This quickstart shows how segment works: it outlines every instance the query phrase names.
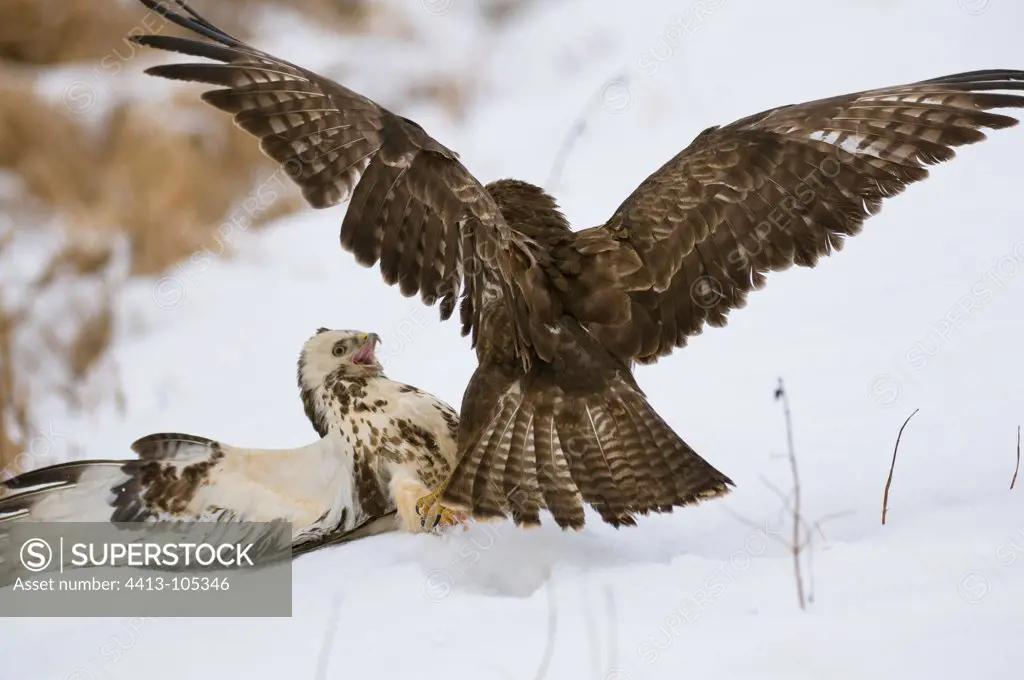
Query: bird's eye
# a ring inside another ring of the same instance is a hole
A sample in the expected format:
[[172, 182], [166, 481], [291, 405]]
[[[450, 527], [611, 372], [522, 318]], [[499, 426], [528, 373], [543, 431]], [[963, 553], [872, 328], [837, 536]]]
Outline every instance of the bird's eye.
[[345, 348], [343, 344], [339, 343], [333, 347], [332, 353], [335, 357], [339, 357], [343, 356], [345, 352]]

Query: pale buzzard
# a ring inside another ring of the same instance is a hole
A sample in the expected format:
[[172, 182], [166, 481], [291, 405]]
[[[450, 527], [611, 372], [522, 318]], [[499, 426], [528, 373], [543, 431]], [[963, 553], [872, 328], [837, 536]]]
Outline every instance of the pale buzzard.
[[[374, 352], [380, 337], [373, 333], [321, 329], [304, 344], [298, 364], [298, 382], [305, 412], [320, 438], [313, 444], [294, 449], [270, 450], [239, 448], [202, 437], [176, 433], [153, 434], [139, 439], [131, 447], [139, 459], [75, 461], [32, 470], [0, 484], [0, 521], [86, 521], [105, 522], [217, 521], [292, 522], [294, 555], [322, 545], [395, 529], [413, 532], [424, 530], [415, 503], [447, 478], [455, 459], [458, 415], [448, 404], [414, 387], [388, 379]], [[439, 521], [455, 522], [465, 518], [447, 515]]]
[[136, 43], [215, 61], [150, 67], [151, 75], [218, 86], [202, 97], [260, 140], [261, 150], [284, 166], [311, 206], [322, 209], [349, 201], [340, 232], [341, 245], [364, 266], [379, 265], [385, 281], [431, 305], [439, 302], [441, 319], [449, 319], [461, 294], [462, 331], [470, 336], [479, 363], [462, 400], [457, 463], [452, 474], [422, 505], [427, 515], [458, 507], [479, 518], [510, 516], [519, 524], [536, 525], [545, 507], [561, 527], [582, 527], [586, 502], [613, 526], [634, 524], [636, 516], [727, 494], [732, 482], [688, 447], [649, 405], [632, 375], [632, 364], [657, 362], [707, 325], [723, 326], [729, 310], [743, 306], [747, 293], [763, 285], [767, 271], [812, 265], [836, 249], [891, 197], [928, 175], [925, 166], [953, 158], [953, 148], [985, 139], [981, 128], [1007, 128], [1018, 121], [990, 109], [1024, 106], [1023, 96], [1004, 92], [1024, 89], [1024, 71], [977, 71], [768, 110], [700, 133], [693, 143], [642, 182], [603, 225], [573, 232], [551, 196], [529, 183], [506, 179], [482, 185], [451, 151], [413, 122], [330, 80], [251, 47], [216, 28], [179, 0], [179, 14], [148, 0], [140, 2], [212, 42], [153, 35], [136, 37]]

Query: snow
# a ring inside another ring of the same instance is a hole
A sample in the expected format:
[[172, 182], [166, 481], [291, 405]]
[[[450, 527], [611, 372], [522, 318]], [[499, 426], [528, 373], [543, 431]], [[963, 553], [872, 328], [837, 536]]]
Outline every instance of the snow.
[[[647, 679], [668, 678], [888, 678], [997, 677], [1022, 664], [1019, 640], [1024, 600], [1024, 479], [1010, 492], [1017, 428], [1024, 417], [1020, 341], [1024, 328], [1024, 234], [1019, 225], [1023, 127], [995, 132], [886, 205], [843, 250], [814, 269], [776, 273], [722, 329], [710, 329], [667, 360], [637, 373], [652, 402], [689, 444], [738, 483], [730, 497], [619, 531], [592, 521], [580, 535], [486, 524], [444, 537], [386, 535], [304, 556], [295, 562], [292, 619], [0, 619], [0, 678], [269, 678], [418, 677]], [[404, 15], [422, 31], [415, 53], [366, 41], [363, 63], [344, 39], [314, 44], [288, 23], [288, 37], [260, 45], [334, 75], [332, 64], [345, 64], [346, 83], [389, 104], [403, 63], [418, 74], [435, 57], [440, 69], [471, 68], [477, 87], [464, 123], [427, 104], [404, 109], [486, 181], [509, 175], [544, 184], [563, 137], [589, 101], [599, 101], [553, 189], [578, 228], [602, 222], [639, 182], [707, 126], [787, 103], [980, 68], [1018, 68], [1024, 7], [1006, 1], [723, 0], [633, 3], [568, 0], [534, 4], [503, 30], [489, 34], [468, 4], [403, 4]], [[91, 457], [129, 457], [128, 443], [152, 431], [187, 431], [243, 446], [284, 447], [308, 443], [313, 435], [297, 398], [294, 363], [301, 343], [321, 326], [375, 330], [385, 338], [383, 356], [389, 375], [432, 391], [457, 407], [475, 361], [457, 326], [382, 284], [377, 270], [360, 268], [335, 244], [344, 209], [305, 212], [264, 231], [232, 233], [232, 258], [197, 257], [123, 294], [116, 352], [128, 409], [75, 416], [55, 410], [39, 438], [37, 465], [60, 461], [72, 441]], [[800, 611], [790, 552], [790, 516], [771, 486], [791, 489], [783, 414], [772, 394], [781, 375], [791, 404], [805, 518], [822, 526], [801, 566], [814, 600]], [[880, 525], [882, 493], [899, 425], [919, 407], [902, 436], [885, 527]], [[375, 72], [378, 51], [389, 67]]]

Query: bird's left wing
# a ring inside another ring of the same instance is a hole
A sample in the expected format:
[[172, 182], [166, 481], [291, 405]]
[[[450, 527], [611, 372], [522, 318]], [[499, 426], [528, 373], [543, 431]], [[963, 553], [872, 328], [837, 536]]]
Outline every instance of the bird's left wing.
[[999, 91], [1024, 91], [1024, 71], [994, 70], [971, 72], [772, 109], [701, 133], [693, 143], [651, 175], [621, 204], [606, 224], [576, 233], [579, 240], [610, 238], [639, 256], [650, 279], [614, 283], [631, 295], [630, 322], [616, 325], [591, 325], [591, 331], [620, 358], [648, 364], [682, 346], [707, 325], [724, 326], [728, 310], [743, 307], [748, 293], [763, 286], [766, 272], [784, 270], [794, 265], [809, 267], [843, 245], [843, 238], [859, 233], [865, 220], [880, 210], [883, 201], [928, 176], [927, 166], [953, 158], [954, 148], [986, 139], [981, 128], [998, 129], [1016, 125], [1016, 118], [989, 112], [991, 108], [1024, 107], [1024, 96]]
[[164, 522], [289, 522], [296, 545], [350, 531], [376, 518], [365, 513], [352, 464], [331, 447], [337, 445], [329, 437], [296, 449], [265, 450], [234, 447], [201, 437], [177, 433], [159, 433], [142, 438], [131, 445], [139, 459], [75, 461], [32, 470], [0, 484], [0, 524], [11, 521]]
[[428, 135], [421, 127], [340, 84], [247, 45], [207, 22], [182, 0], [172, 0], [185, 14], [176, 13], [156, 0], [140, 1], [172, 22], [214, 42], [159, 35], [133, 36], [138, 44], [221, 62], [173, 64], [151, 67], [145, 72], [168, 79], [201, 82], [222, 87], [202, 94], [204, 102], [233, 115], [236, 124], [259, 140], [261, 150], [278, 164], [299, 188], [310, 206], [320, 209], [352, 201], [340, 232], [342, 245], [367, 267], [381, 261], [381, 271], [389, 284], [398, 284], [407, 297], [419, 292], [429, 305], [440, 299], [443, 318], [450, 316], [461, 281], [459, 220], [467, 213], [490, 225], [496, 210], [489, 196], [458, 160], [458, 156]]
[[417, 123], [395, 114], [367, 98], [331, 80], [249, 46], [208, 23], [183, 0], [171, 0], [183, 13], [174, 12], [156, 0], [139, 1], [176, 24], [213, 41], [209, 42], [162, 35], [133, 36], [138, 44], [213, 60], [220, 63], [167, 64], [146, 69], [150, 75], [222, 86], [202, 95], [204, 102], [233, 115], [236, 124], [259, 139], [262, 151], [280, 164], [313, 208], [324, 208], [350, 201], [340, 232], [341, 243], [364, 267], [379, 266], [385, 281], [409, 297], [418, 293], [428, 306], [440, 302], [441, 319], [450, 318], [460, 292], [470, 299], [474, 318], [464, 319], [463, 335], [479, 325], [479, 315], [491, 300], [500, 298], [517, 320], [517, 347], [526, 362], [530, 348], [552, 338], [549, 327], [561, 314], [554, 279], [560, 277], [545, 246], [508, 227], [491, 195], [458, 159], [458, 155], [427, 134]]

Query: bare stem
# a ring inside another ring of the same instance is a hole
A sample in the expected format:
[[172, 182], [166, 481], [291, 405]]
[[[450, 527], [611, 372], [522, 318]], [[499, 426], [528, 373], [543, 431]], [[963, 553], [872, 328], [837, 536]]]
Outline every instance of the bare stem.
[[1016, 467], [1011, 482], [1010, 489], [1013, 490], [1018, 474], [1020, 465], [1021, 453], [1021, 428], [1019, 425], [1017, 430]]
[[806, 610], [806, 601], [800, 556], [802, 545], [800, 538], [800, 527], [803, 522], [801, 512], [801, 499], [799, 477], [796, 457], [794, 448], [790, 409], [787, 395], [784, 388], [782, 379], [780, 377], [775, 395], [776, 400], [782, 400], [787, 433], [788, 454], [793, 480], [793, 535], [791, 547], [793, 558], [798, 599], [801, 610]]
[[894, 448], [890, 469], [884, 491], [882, 513], [882, 525], [885, 525], [887, 510], [889, 492], [892, 481], [898, 448], [899, 443], [904, 429], [911, 418], [921, 409], [916, 409], [904, 422], [899, 431], [897, 439]]

